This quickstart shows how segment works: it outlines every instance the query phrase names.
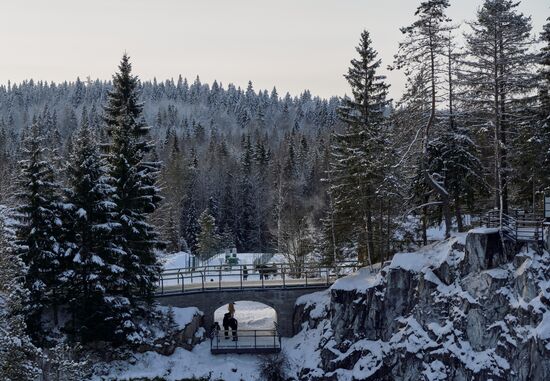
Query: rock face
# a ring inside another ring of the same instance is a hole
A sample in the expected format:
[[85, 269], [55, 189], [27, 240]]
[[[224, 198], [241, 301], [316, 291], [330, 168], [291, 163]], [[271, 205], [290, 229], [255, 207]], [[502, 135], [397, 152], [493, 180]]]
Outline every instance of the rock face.
[[295, 338], [298, 348], [306, 338], [316, 338], [315, 351], [311, 361], [305, 363], [297, 370], [298, 378], [305, 381], [351, 380], [458, 380], [550, 380], [550, 254], [538, 255], [526, 249], [514, 256], [510, 248], [504, 248], [498, 232], [487, 230], [477, 230], [427, 247], [416, 253], [397, 254], [391, 263], [375, 275], [364, 268], [360, 274], [340, 280], [328, 291], [313, 298], [303, 297], [297, 304], [294, 322], [301, 330]]
[[146, 343], [139, 346], [136, 350], [137, 353], [143, 353], [153, 351], [166, 356], [171, 356], [178, 347], [183, 348], [188, 350], [192, 350], [194, 346], [204, 340], [205, 336], [205, 331], [203, 327], [203, 314], [198, 310], [188, 319], [186, 319], [185, 323], [180, 326], [177, 326], [167, 332], [164, 332], [151, 343]]

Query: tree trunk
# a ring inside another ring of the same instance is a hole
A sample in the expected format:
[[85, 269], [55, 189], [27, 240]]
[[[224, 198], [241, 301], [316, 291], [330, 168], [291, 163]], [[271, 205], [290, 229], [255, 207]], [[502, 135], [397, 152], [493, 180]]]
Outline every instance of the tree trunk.
[[372, 213], [370, 205], [370, 202], [367, 202], [366, 209], [365, 221], [366, 235], [367, 245], [366, 243], [367, 253], [367, 257], [369, 266], [372, 266], [372, 260], [374, 253], [373, 254], [374, 249], [373, 240], [373, 228]]
[[428, 220], [427, 222], [428, 214], [428, 207], [425, 205], [427, 204], [429, 200], [429, 196], [425, 196], [424, 201], [425, 206], [422, 207], [422, 213], [421, 217], [422, 227], [422, 240], [423, 246], [427, 246], [427, 234]]
[[430, 132], [435, 122], [436, 104], [436, 89], [435, 56], [435, 47], [433, 44], [432, 36], [430, 33], [430, 66], [431, 70], [430, 74], [431, 88], [431, 107], [430, 116], [425, 128], [424, 134], [423, 149], [422, 171], [424, 175], [425, 180], [440, 197], [442, 205], [442, 209], [445, 221], [445, 237], [449, 239], [452, 223], [451, 214], [449, 204], [449, 193], [444, 189], [442, 184], [438, 183], [429, 172], [428, 159], [428, 148], [430, 140]]
[[422, 210], [422, 238], [423, 246], [426, 246], [427, 244], [427, 207], [423, 207]]
[[380, 261], [383, 261], [384, 255], [383, 251], [384, 249], [384, 244], [383, 246], [384, 239], [383, 234], [384, 236], [384, 230], [383, 226], [384, 222], [383, 213], [383, 200], [381, 197], [379, 204], [380, 209], [379, 210], [379, 220], [378, 227], [379, 231], [378, 237], [379, 235], [378, 243], [377, 248], [378, 246], [378, 257]]
[[463, 233], [464, 229], [462, 218], [461, 204], [460, 197], [461, 196], [457, 195], [455, 197], [455, 215], [457, 222], [458, 231]]
[[387, 206], [386, 231], [386, 253], [385, 258], [386, 262], [389, 258], [390, 254], [390, 206], [390, 201], [388, 200]]

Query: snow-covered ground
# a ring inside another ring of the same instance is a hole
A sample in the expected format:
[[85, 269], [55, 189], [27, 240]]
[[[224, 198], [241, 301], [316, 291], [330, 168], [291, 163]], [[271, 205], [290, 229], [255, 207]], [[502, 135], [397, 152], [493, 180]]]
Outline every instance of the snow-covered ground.
[[211, 377], [212, 380], [237, 381], [245, 380], [250, 381], [259, 380], [257, 367], [258, 357], [249, 355], [210, 355], [210, 341], [206, 341], [196, 346], [191, 352], [179, 347], [172, 356], [165, 356], [152, 352], [136, 355], [134, 364], [130, 365], [126, 362], [115, 363], [108, 376], [95, 376], [94, 381], [119, 380], [127, 380], [135, 378], [153, 378], [158, 377], [168, 381], [174, 381], [189, 378]]
[[[282, 285], [283, 276], [287, 284], [305, 284], [305, 278], [294, 279], [287, 274], [283, 275], [277, 265], [288, 262], [283, 254], [240, 253], [236, 254], [237, 265], [226, 265], [225, 254], [220, 254], [204, 262], [195, 263], [194, 267], [188, 267], [193, 261], [192, 256], [184, 252], [177, 253], [160, 255], [165, 272], [161, 280], [160, 285], [164, 292], [195, 289], [204, 287], [209, 288], [216, 288], [220, 286], [229, 287], [250, 287], [277, 286]], [[321, 271], [309, 272], [308, 283], [325, 283], [329, 268]], [[268, 268], [263, 276], [255, 267], [255, 260], [265, 264]], [[342, 273], [349, 273], [354, 269], [341, 269]]]
[[[172, 356], [165, 356], [152, 352], [136, 355], [132, 365], [125, 362], [117, 362], [113, 363], [108, 376], [96, 377], [95, 380], [124, 380], [147, 377], [151, 378], [160, 377], [168, 381], [192, 378], [211, 377], [212, 380], [239, 381], [243, 380], [252, 381], [259, 380], [257, 366], [259, 357], [247, 355], [211, 355], [210, 350], [210, 341], [208, 340], [196, 346], [192, 351], [178, 348]], [[276, 313], [274, 309], [261, 303], [249, 301], [236, 301], [236, 308], [235, 315], [239, 323], [239, 329], [256, 330], [273, 329], [276, 321]], [[194, 315], [198, 310], [193, 307], [188, 308], [173, 308], [177, 324], [182, 327], [189, 323]], [[215, 312], [215, 320], [221, 323], [228, 306], [224, 305]], [[242, 346], [245, 337], [240, 337], [239, 345]], [[223, 339], [219, 339], [222, 345], [226, 343]], [[232, 341], [228, 340], [226, 344], [231, 345]], [[257, 337], [259, 345], [262, 339]]]
[[[162, 255], [160, 256], [165, 270], [173, 269], [186, 268], [192, 267], [194, 256], [186, 252], [179, 252]], [[238, 264], [241, 265], [253, 266], [256, 261], [261, 261], [262, 258], [271, 264], [276, 263], [281, 263], [285, 262], [284, 256], [280, 254], [252, 253], [237, 253], [236, 256]], [[199, 261], [195, 263], [195, 267], [212, 266], [220, 266], [224, 265], [226, 260], [226, 253], [220, 253], [205, 261]]]
[[[277, 321], [276, 311], [272, 308], [262, 303], [251, 301], [235, 301], [235, 317], [239, 323], [238, 328], [240, 330], [267, 330], [274, 329]], [[220, 326], [222, 325], [223, 315], [228, 311], [228, 303], [215, 311], [214, 316], [215, 321], [219, 322]]]

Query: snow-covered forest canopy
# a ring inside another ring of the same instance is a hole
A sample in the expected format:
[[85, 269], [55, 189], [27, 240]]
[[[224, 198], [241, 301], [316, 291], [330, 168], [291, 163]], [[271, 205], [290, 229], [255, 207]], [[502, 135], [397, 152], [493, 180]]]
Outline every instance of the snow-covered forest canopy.
[[[540, 214], [545, 192], [550, 192], [550, 18], [542, 31], [532, 30], [530, 17], [519, 12], [515, 1], [486, 0], [465, 27], [465, 38], [459, 39], [457, 25], [446, 16], [449, 0], [431, 0], [420, 3], [413, 23], [402, 28], [403, 37], [393, 62], [380, 62], [368, 29], [357, 37], [356, 52], [350, 43], [350, 64], [345, 76], [350, 88], [350, 96], [322, 99], [306, 90], [294, 97], [280, 89], [256, 89], [251, 81], [245, 89], [219, 82], [203, 83], [200, 78], [141, 81], [132, 72], [133, 63], [125, 53], [111, 81], [83, 80], [50, 84], [32, 80], [0, 86], [0, 317], [0, 354], [0, 370], [13, 380], [26, 371], [31, 380], [40, 371], [36, 362], [38, 347], [51, 348], [44, 358], [64, 357], [67, 350], [58, 338], [65, 335], [80, 344], [106, 340], [118, 346], [147, 344], [155, 331], [148, 325], [153, 321], [171, 322], [151, 305], [161, 268], [157, 253], [186, 251], [205, 259], [234, 246], [239, 252], [282, 253], [293, 263], [315, 261], [330, 264], [347, 259], [363, 265], [386, 261], [397, 251], [428, 244], [430, 226], [443, 231], [437, 238], [449, 238], [452, 229], [461, 232], [472, 226], [473, 217], [493, 208], [506, 215], [517, 209]], [[399, 99], [388, 99], [389, 82], [379, 73], [383, 64], [406, 73], [407, 89]], [[78, 375], [79, 363], [58, 361], [73, 370]]]

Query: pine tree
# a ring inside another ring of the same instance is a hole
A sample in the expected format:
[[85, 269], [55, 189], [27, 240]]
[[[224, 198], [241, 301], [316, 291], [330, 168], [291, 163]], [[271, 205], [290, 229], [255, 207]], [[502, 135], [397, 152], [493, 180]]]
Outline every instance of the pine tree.
[[540, 68], [539, 73], [539, 110], [538, 114], [542, 132], [542, 165], [543, 173], [541, 173], [543, 190], [548, 193], [550, 190], [550, 16], [543, 28], [541, 35], [542, 46], [539, 59]]
[[28, 324], [30, 331], [39, 338], [42, 332], [41, 315], [45, 308], [52, 307], [54, 314], [54, 324], [57, 324], [57, 312], [64, 299], [63, 291], [67, 281], [64, 272], [66, 265], [65, 248], [63, 242], [62, 205], [59, 190], [59, 185], [56, 181], [53, 168], [49, 163], [47, 154], [48, 150], [44, 146], [37, 124], [31, 127], [30, 135], [25, 139], [23, 151], [25, 158], [19, 163], [21, 170], [18, 180], [19, 191], [16, 195], [20, 203], [16, 213], [18, 221], [17, 228], [17, 239], [16, 243], [21, 257], [28, 269], [25, 279], [25, 287], [30, 291]]
[[115, 206], [113, 199], [114, 188], [108, 175], [105, 161], [101, 158], [96, 138], [84, 120], [76, 140], [74, 150], [71, 154], [68, 166], [69, 187], [66, 197], [68, 208], [68, 225], [72, 226], [70, 240], [72, 244], [70, 289], [68, 302], [72, 313], [75, 333], [82, 342], [93, 340], [110, 340], [115, 329], [111, 324], [110, 308], [110, 291], [122, 285], [117, 284], [119, 272], [124, 270], [117, 265], [119, 248], [113, 241], [114, 234], [120, 225], [113, 221]]
[[[518, 132], [517, 127], [528, 122], [523, 114], [525, 95], [532, 91], [534, 83], [532, 70], [535, 57], [530, 51], [533, 42], [530, 37], [531, 27], [530, 19], [517, 11], [518, 3], [508, 0], [486, 0], [477, 13], [477, 19], [469, 24], [471, 32], [466, 35], [466, 48], [468, 56], [465, 65], [462, 81], [469, 91], [467, 105], [481, 122], [481, 127], [493, 135], [492, 140], [493, 150], [492, 177], [495, 205], [502, 213], [508, 213], [509, 204], [510, 154], [515, 151], [513, 137]], [[518, 155], [523, 150], [517, 150]]]
[[373, 213], [378, 186], [384, 182], [384, 172], [386, 156], [386, 145], [383, 132], [384, 112], [388, 104], [386, 97], [388, 86], [384, 83], [385, 77], [376, 73], [381, 63], [374, 49], [368, 31], [363, 31], [357, 51], [359, 58], [352, 60], [346, 78], [352, 89], [353, 99], [345, 98], [339, 112], [340, 116], [347, 126], [344, 132], [335, 134], [328, 177], [333, 207], [330, 217], [332, 226], [338, 226], [337, 236], [343, 240], [357, 240], [359, 245], [359, 261], [373, 264], [375, 250]]
[[445, 10], [449, 7], [449, 0], [429, 0], [421, 3], [416, 12], [417, 20], [409, 26], [401, 29], [406, 38], [400, 44], [395, 64], [398, 69], [406, 69], [409, 76], [414, 77], [420, 87], [426, 91], [429, 99], [428, 116], [423, 128], [422, 148], [420, 166], [426, 182], [437, 194], [441, 202], [446, 228], [446, 237], [450, 236], [451, 225], [450, 196], [444, 186], [442, 174], [429, 172], [429, 147], [437, 121], [437, 106], [439, 98], [438, 89], [442, 81], [441, 74], [445, 72], [443, 68], [445, 51], [448, 45], [447, 41], [449, 32], [452, 28], [448, 24], [449, 20], [445, 14]]
[[[109, 147], [108, 158], [110, 169], [110, 175], [113, 179], [115, 189], [113, 197], [115, 203], [116, 221], [121, 227], [115, 231], [115, 241], [120, 247], [118, 265], [124, 270], [119, 273], [120, 292], [128, 301], [133, 315], [148, 315], [148, 310], [142, 302], [152, 302], [160, 268], [154, 250], [159, 244], [155, 227], [148, 223], [147, 218], [157, 208], [160, 201], [159, 192], [155, 184], [159, 167], [158, 163], [150, 161], [152, 145], [146, 140], [149, 130], [142, 117], [143, 106], [139, 101], [138, 78], [132, 74], [129, 58], [125, 53], [119, 66], [119, 72], [113, 76], [113, 90], [109, 92], [107, 104], [104, 109], [104, 119], [112, 140]], [[129, 321], [125, 326], [127, 337], [131, 338], [136, 337], [133, 333], [139, 328]]]

